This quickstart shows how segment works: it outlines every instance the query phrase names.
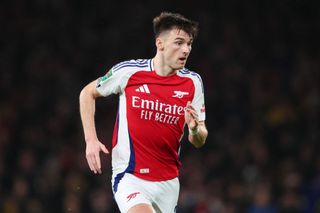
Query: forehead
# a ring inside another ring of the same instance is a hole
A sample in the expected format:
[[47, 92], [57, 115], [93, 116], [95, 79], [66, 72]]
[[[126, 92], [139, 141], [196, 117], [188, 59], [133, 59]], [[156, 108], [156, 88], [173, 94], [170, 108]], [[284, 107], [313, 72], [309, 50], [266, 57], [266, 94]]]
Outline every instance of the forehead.
[[166, 33], [165, 33], [168, 38], [171, 39], [183, 39], [188, 41], [192, 40], [192, 38], [188, 33], [181, 29], [174, 28], [170, 30]]

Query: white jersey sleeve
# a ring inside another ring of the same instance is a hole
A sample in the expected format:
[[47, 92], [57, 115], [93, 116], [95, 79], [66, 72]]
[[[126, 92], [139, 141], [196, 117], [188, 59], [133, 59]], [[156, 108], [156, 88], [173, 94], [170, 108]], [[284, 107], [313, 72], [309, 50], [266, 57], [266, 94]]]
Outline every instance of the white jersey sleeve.
[[205, 110], [204, 92], [203, 84], [200, 75], [199, 75], [195, 73], [193, 74], [193, 78], [195, 86], [195, 92], [194, 97], [192, 103], [197, 112], [199, 117], [199, 121], [204, 121], [206, 117]]
[[139, 60], [134, 60], [124, 61], [115, 65], [103, 76], [97, 79], [97, 83], [96, 88], [99, 93], [103, 96], [107, 96], [113, 94], [121, 94], [124, 90], [128, 81], [129, 77], [134, 73], [142, 69], [148, 68], [147, 60], [137, 59]]
[[121, 78], [122, 80], [126, 73], [121, 71], [115, 72], [112, 67], [105, 75], [97, 79], [97, 83], [96, 88], [99, 93], [104, 96], [107, 96], [113, 94], [117, 94], [121, 92]]

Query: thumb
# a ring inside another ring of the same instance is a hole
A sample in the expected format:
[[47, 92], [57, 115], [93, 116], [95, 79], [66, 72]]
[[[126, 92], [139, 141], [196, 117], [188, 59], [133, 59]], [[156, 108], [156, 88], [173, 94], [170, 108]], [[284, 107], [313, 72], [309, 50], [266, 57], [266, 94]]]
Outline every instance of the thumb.
[[106, 145], [101, 144], [100, 147], [103, 152], [107, 154], [109, 153], [109, 152], [105, 146]]

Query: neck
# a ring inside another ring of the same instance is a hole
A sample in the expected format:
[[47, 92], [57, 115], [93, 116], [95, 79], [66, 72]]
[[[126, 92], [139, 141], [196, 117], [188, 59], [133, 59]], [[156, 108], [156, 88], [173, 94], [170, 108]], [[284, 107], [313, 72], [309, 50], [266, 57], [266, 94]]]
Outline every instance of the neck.
[[153, 59], [153, 66], [156, 73], [161, 76], [168, 76], [175, 75], [177, 72], [177, 70], [172, 69], [169, 65], [165, 63], [163, 56], [158, 53], [157, 53], [155, 57]]

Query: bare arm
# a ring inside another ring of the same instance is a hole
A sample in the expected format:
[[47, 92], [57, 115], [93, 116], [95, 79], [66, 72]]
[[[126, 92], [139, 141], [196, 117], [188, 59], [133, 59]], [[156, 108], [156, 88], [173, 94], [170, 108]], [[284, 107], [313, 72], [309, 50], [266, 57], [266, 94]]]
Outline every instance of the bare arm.
[[82, 122], [84, 133], [86, 145], [86, 155], [87, 161], [91, 171], [95, 173], [102, 173], [101, 170], [100, 151], [103, 151], [105, 153], [109, 153], [105, 146], [98, 140], [95, 125], [95, 121], [94, 117], [95, 111], [95, 99], [101, 96], [96, 89], [96, 85], [97, 81], [93, 81], [83, 88], [80, 94], [79, 100], [80, 108], [80, 114]]
[[197, 148], [198, 148], [202, 147], [205, 143], [208, 133], [207, 128], [206, 130], [205, 122], [203, 121], [199, 121], [198, 119], [198, 115], [196, 111], [190, 103], [189, 101], [186, 107], [185, 118], [185, 119], [189, 129], [189, 133], [188, 140]]

